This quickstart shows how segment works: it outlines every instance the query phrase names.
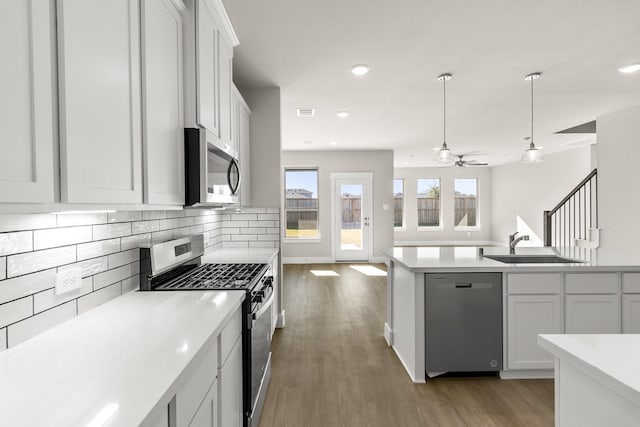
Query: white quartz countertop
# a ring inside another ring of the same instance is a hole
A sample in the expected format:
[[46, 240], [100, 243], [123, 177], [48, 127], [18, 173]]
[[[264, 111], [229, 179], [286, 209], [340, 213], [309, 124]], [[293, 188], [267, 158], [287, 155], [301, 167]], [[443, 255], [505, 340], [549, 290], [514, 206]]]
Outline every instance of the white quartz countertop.
[[633, 401], [640, 402], [640, 334], [598, 334], [588, 335], [568, 334], [564, 335], [546, 334], [538, 336], [538, 344], [558, 358], [573, 364], [586, 373], [610, 386], [620, 393], [631, 397]]
[[[522, 272], [534, 272], [597, 271], [640, 271], [640, 255], [614, 253], [607, 251], [576, 248], [525, 247], [516, 247], [516, 255], [556, 255], [585, 262], [579, 263], [510, 264], [493, 260], [479, 255], [479, 247], [394, 247], [381, 251], [388, 257], [413, 272]], [[508, 254], [508, 247], [487, 247], [483, 249], [485, 255], [495, 255]]]
[[203, 256], [202, 263], [269, 263], [278, 255], [278, 249], [274, 248], [220, 248], [209, 254]]
[[96, 424], [103, 426], [138, 426], [162, 397], [174, 387], [174, 382], [202, 346], [216, 336], [244, 299], [245, 292], [225, 291], [173, 291], [169, 292], [134, 292], [124, 295], [53, 328], [17, 346], [0, 353], [0, 426], [84, 426], [108, 416], [105, 422]]

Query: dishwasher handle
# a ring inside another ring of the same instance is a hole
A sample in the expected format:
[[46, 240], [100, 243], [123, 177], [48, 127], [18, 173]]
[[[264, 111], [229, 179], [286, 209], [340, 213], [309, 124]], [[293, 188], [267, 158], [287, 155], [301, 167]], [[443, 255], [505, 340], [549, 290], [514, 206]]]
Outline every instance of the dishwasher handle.
[[471, 283], [456, 283], [455, 286], [457, 288], [472, 288], [473, 284]]
[[494, 287], [494, 284], [487, 282], [450, 282], [446, 283], [436, 283], [435, 286], [436, 289], [490, 289]]

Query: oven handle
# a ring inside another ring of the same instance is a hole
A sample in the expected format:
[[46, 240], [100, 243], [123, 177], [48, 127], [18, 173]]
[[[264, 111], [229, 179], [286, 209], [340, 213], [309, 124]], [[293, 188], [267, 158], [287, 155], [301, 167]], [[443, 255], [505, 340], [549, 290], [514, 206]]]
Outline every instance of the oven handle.
[[275, 293], [276, 292], [272, 292], [268, 300], [262, 306], [257, 312], [253, 313], [252, 317], [254, 321], [259, 319], [271, 306]]

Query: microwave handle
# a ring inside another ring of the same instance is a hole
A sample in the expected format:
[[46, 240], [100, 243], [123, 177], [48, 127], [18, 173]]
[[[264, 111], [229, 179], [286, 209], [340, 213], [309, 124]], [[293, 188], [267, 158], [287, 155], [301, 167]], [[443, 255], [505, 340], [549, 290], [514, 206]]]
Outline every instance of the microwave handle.
[[[227, 183], [232, 195], [236, 195], [240, 184], [240, 173], [238, 165], [234, 158], [230, 160], [229, 166], [227, 170]], [[232, 170], [235, 169], [235, 173], [237, 176], [237, 181], [234, 186], [231, 180]]]

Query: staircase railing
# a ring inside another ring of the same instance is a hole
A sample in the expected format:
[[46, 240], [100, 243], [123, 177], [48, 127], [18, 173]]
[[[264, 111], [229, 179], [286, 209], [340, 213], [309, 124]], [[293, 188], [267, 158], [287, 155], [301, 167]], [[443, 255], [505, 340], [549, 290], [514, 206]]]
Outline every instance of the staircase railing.
[[566, 247], [575, 246], [575, 239], [589, 239], [589, 229], [598, 227], [597, 169], [595, 169], [584, 179], [550, 211], [544, 211], [544, 245]]

